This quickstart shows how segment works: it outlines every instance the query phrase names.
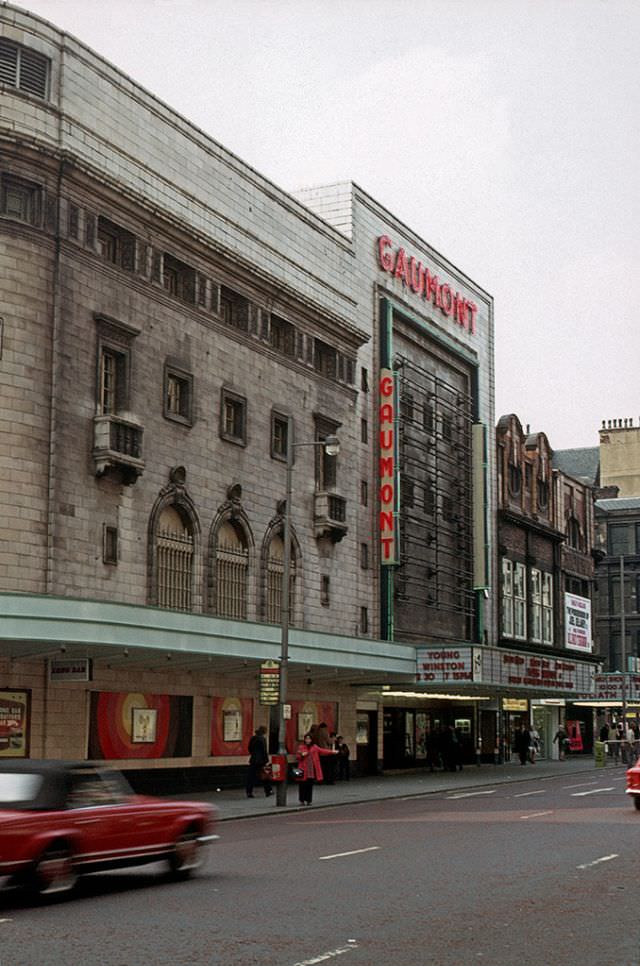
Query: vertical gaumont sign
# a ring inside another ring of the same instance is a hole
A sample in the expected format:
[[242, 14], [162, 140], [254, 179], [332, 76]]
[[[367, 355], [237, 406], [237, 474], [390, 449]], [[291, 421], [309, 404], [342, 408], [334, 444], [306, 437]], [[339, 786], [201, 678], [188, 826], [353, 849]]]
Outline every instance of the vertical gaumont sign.
[[565, 594], [565, 644], [567, 648], [585, 652], [592, 652], [591, 623], [591, 604], [590, 599], [570, 594]]
[[419, 297], [433, 304], [445, 316], [453, 320], [473, 336], [476, 332], [477, 305], [465, 297], [446, 280], [442, 280], [413, 255], [408, 255], [403, 247], [395, 246], [391, 238], [385, 234], [377, 238], [378, 258], [380, 267], [394, 278], [400, 279], [405, 287]]
[[379, 520], [381, 555], [381, 565], [396, 564], [396, 545], [395, 512], [396, 501], [395, 484], [396, 475], [395, 470], [394, 380], [392, 371], [383, 367], [380, 371], [379, 390], [379, 482], [380, 503]]

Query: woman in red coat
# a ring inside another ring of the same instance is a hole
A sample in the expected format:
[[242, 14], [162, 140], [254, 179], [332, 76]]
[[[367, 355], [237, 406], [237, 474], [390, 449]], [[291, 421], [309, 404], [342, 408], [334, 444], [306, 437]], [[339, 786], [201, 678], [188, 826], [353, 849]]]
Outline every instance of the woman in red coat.
[[299, 784], [299, 800], [301, 805], [312, 805], [313, 783], [324, 780], [320, 761], [320, 756], [331, 755], [338, 755], [337, 751], [330, 749], [320, 748], [314, 741], [310, 733], [304, 735], [303, 743], [298, 748], [297, 755], [299, 766], [303, 774]]

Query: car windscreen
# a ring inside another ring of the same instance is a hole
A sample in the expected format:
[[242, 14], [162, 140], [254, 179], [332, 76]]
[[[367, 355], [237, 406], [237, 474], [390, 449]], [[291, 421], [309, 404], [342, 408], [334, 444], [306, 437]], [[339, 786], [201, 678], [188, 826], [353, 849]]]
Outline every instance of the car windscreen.
[[0, 772], [0, 808], [27, 809], [32, 807], [42, 787], [44, 779], [42, 774], [26, 772]]

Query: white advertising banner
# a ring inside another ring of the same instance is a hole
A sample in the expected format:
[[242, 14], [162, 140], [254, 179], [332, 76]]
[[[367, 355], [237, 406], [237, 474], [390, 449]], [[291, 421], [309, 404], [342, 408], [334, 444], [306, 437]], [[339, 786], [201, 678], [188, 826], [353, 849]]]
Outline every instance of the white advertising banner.
[[570, 649], [591, 653], [593, 645], [591, 631], [591, 601], [583, 597], [565, 593], [565, 646]]

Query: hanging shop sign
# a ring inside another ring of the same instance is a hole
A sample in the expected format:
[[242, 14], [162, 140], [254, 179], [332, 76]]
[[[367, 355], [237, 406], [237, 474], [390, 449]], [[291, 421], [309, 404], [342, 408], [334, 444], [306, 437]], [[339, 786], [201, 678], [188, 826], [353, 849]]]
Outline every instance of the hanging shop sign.
[[570, 649], [591, 653], [593, 644], [591, 633], [591, 601], [587, 598], [565, 593], [565, 646]]
[[403, 247], [395, 247], [391, 238], [385, 234], [377, 239], [379, 264], [382, 269], [393, 277], [401, 279], [403, 285], [417, 296], [433, 304], [445, 316], [449, 318], [471, 334], [476, 334], [477, 305], [453, 289], [449, 282], [443, 281], [413, 255], [408, 255]]
[[595, 671], [593, 665], [578, 661], [485, 647], [462, 646], [449, 648], [441, 647], [420, 647], [416, 648], [417, 664], [416, 681], [421, 683], [438, 685], [470, 682], [509, 688], [534, 688], [554, 692], [593, 695], [595, 687]]
[[382, 566], [396, 564], [396, 488], [394, 423], [395, 405], [393, 372], [386, 368], [380, 370], [379, 391], [379, 482], [380, 502], [379, 523]]
[[277, 705], [279, 700], [280, 686], [280, 664], [276, 661], [267, 661], [260, 664], [259, 687], [259, 701], [261, 705]]

